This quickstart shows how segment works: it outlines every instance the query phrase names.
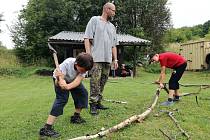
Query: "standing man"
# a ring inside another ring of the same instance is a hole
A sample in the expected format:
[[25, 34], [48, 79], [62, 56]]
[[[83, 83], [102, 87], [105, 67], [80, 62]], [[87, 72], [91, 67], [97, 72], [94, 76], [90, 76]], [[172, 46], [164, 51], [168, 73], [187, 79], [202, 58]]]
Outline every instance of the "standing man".
[[163, 83], [165, 78], [166, 73], [165, 75], [166, 68], [170, 68], [174, 70], [172, 74], [171, 75], [169, 82], [169, 88], [168, 101], [162, 103], [161, 105], [165, 106], [169, 106], [173, 104], [173, 101], [179, 101], [179, 94], [178, 90], [179, 88], [179, 84], [178, 82], [181, 78], [187, 66], [187, 62], [186, 62], [185, 58], [180, 55], [170, 52], [164, 52], [166, 53], [154, 54], [156, 55], [151, 55], [150, 63], [154, 61], [157, 62], [159, 62], [161, 67], [161, 72], [158, 80], [154, 82], [159, 83], [160, 87], [162, 88], [164, 87]]
[[95, 115], [99, 114], [98, 109], [102, 109], [103, 110], [108, 109], [108, 108], [102, 105], [101, 102], [103, 96], [102, 95], [104, 88], [106, 82], [108, 78], [110, 69], [110, 65], [114, 60], [114, 65], [116, 70], [118, 68], [117, 51], [116, 45], [117, 43], [116, 30], [114, 25], [110, 22], [111, 18], [115, 15], [115, 5], [112, 3], [107, 2], [103, 7], [103, 11], [101, 16], [93, 16], [88, 23], [86, 29], [84, 39], [86, 53], [90, 53], [93, 57], [94, 63], [94, 65], [91, 71], [90, 88], [90, 114]]

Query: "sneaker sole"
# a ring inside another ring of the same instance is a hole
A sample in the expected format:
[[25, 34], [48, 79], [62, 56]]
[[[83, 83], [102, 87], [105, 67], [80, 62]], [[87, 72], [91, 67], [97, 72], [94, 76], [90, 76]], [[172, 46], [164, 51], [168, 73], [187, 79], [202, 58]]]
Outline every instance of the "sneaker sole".
[[45, 140], [49, 138], [47, 136], [39, 135], [39, 140]]
[[96, 108], [100, 110], [106, 110], [110, 108], [108, 108]]
[[39, 140], [47, 140], [49, 138], [57, 138], [61, 136], [62, 135], [52, 136], [39, 135]]

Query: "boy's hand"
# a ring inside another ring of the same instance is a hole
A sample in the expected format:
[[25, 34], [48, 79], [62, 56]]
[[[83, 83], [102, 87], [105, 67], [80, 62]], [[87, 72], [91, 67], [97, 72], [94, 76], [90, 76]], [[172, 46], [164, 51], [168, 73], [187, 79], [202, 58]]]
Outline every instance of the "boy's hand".
[[118, 60], [114, 60], [113, 63], [114, 61], [113, 65], [114, 63], [114, 69], [117, 70], [118, 66]]
[[161, 88], [164, 88], [166, 86], [158, 80], [157, 80], [153, 83], [158, 84], [159, 84], [160, 89]]
[[157, 84], [160, 84], [159, 80], [157, 80], [153, 83]]
[[162, 89], [165, 87], [163, 83], [159, 83], [159, 87]]
[[56, 78], [60, 80], [60, 79], [64, 79], [64, 75], [61, 71], [56, 69], [55, 74]]
[[67, 84], [65, 80], [62, 79], [58, 81], [58, 83], [61, 88], [61, 89], [66, 90]]

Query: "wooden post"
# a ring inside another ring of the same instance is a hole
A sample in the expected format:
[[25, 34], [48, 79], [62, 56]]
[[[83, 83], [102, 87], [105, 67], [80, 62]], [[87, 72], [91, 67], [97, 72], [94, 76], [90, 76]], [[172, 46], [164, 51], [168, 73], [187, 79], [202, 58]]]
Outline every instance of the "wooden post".
[[134, 46], [134, 53], [133, 66], [133, 77], [136, 77], [136, 55], [137, 57], [136, 53], [137, 55], [136, 51], [136, 49], [137, 51], [136, 46]]

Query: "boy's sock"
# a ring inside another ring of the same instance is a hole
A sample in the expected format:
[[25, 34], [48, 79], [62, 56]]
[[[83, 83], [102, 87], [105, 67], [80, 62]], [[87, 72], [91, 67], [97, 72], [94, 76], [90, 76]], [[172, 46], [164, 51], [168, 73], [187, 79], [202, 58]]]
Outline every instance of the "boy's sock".
[[48, 129], [48, 130], [52, 128], [52, 125], [46, 123], [44, 126], [44, 128]]
[[75, 116], [80, 116], [80, 113], [75, 112], [74, 115]]
[[175, 98], [177, 100], [179, 100], [179, 96], [175, 95], [174, 99]]

